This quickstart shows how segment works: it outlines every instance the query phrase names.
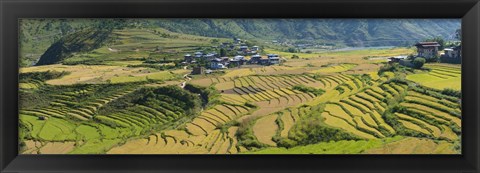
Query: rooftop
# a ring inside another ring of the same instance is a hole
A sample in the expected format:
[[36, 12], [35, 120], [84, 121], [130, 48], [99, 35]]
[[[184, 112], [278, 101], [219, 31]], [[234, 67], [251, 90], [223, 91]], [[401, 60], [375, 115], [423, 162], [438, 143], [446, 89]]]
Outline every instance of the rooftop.
[[417, 42], [419, 43], [415, 44], [415, 46], [420, 47], [438, 47], [441, 45], [437, 42]]
[[223, 60], [219, 58], [215, 58], [210, 61], [218, 62], [221, 62]]
[[273, 60], [278, 60], [280, 58], [275, 56], [273, 57], [268, 57], [268, 59]]

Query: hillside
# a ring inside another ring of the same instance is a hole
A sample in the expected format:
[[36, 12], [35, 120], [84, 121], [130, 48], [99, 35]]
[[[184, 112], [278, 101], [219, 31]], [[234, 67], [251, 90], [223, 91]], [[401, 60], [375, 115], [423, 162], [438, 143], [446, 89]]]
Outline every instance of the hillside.
[[29, 66], [35, 64], [43, 53], [54, 43], [59, 41], [64, 37], [70, 34], [87, 29], [96, 29], [105, 30], [118, 29], [126, 26], [126, 22], [122, 19], [20, 19], [19, 24], [20, 31], [19, 34], [20, 50], [19, 54], [20, 58], [20, 66]]
[[56, 64], [61, 63], [67, 65], [85, 64], [90, 65], [108, 65], [113, 62], [122, 61], [148, 61], [151, 65], [155, 63], [161, 63], [170, 62], [183, 58], [184, 53], [189, 53], [201, 48], [206, 51], [210, 49], [212, 40], [221, 40], [226, 41], [226, 39], [219, 39], [183, 34], [174, 33], [160, 28], [150, 29], [138, 29], [129, 28], [125, 29], [101, 30], [94, 32], [91, 30], [84, 30], [72, 33], [51, 45], [41, 57], [36, 65]]
[[236, 37], [252, 39], [256, 38], [266, 40], [317, 40], [325, 43], [344, 44], [350, 46], [397, 46], [435, 36], [440, 36], [447, 39], [451, 37], [455, 30], [460, 28], [460, 20], [454, 19], [443, 20], [435, 19], [424, 19], [420, 20], [416, 19], [362, 19], [258, 19], [254, 20], [244, 19], [163, 19], [152, 22], [158, 26], [163, 27], [171, 31], [190, 34], [214, 37]]
[[258, 19], [254, 20], [242, 19], [111, 19], [107, 20], [89, 19], [74, 20], [70, 19], [26, 19], [21, 21], [20, 48], [21, 66], [28, 66], [34, 64], [39, 58], [52, 44], [57, 43], [69, 35], [87, 29], [99, 29], [103, 30], [124, 29], [167, 30], [168, 35], [192, 35], [208, 37], [227, 38], [235, 37], [263, 42], [269, 42], [275, 40], [293, 43], [308, 43], [329, 44], [339, 46], [401, 46], [410, 45], [415, 42], [436, 36], [451, 39], [461, 23], [458, 19], [380, 19], [308, 19]]
[[87, 52], [93, 50], [102, 46], [108, 39], [111, 32], [107, 31], [97, 30], [98, 31], [92, 30], [85, 30], [77, 32], [68, 35], [64, 37], [60, 40], [51, 45], [46, 51], [40, 58], [36, 65], [44, 65], [57, 63], [70, 56], [74, 53], [83, 52]]

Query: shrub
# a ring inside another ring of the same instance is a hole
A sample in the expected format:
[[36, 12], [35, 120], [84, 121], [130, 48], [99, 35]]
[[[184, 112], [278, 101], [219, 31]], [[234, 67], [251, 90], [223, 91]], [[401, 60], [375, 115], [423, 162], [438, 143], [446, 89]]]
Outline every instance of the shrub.
[[314, 144], [320, 142], [326, 142], [334, 140], [334, 141], [343, 140], [356, 140], [360, 138], [344, 131], [340, 129], [329, 127], [323, 124], [321, 117], [325, 104], [323, 104], [313, 107], [311, 113], [307, 115], [303, 118], [297, 123], [293, 126], [289, 133], [289, 139], [293, 141], [283, 140], [279, 140], [279, 145], [285, 145], [285, 147], [289, 145], [297, 144], [302, 145]]
[[198, 94], [201, 96], [202, 101], [202, 105], [204, 105], [204, 106], [208, 104], [210, 105], [214, 105], [214, 103], [218, 103], [219, 92], [214, 88], [208, 87], [204, 87], [187, 83], [184, 88], [185, 89], [193, 93]]
[[317, 96], [318, 96], [322, 95], [325, 91], [321, 89], [317, 89], [312, 87], [310, 87], [303, 85], [294, 85], [292, 89], [300, 91], [306, 93], [312, 93], [316, 95]]
[[339, 91], [340, 94], [342, 94], [346, 91], [341, 87], [338, 86], [334, 89], [338, 91]]
[[461, 91], [456, 90], [448, 88], [445, 89], [440, 92], [445, 95], [456, 97], [461, 98], [462, 94], [461, 95]]
[[288, 138], [275, 138], [274, 136], [273, 141], [275, 141], [276, 142], [278, 147], [281, 147], [290, 148], [294, 147], [299, 144], [295, 141]]
[[397, 64], [387, 64], [381, 67], [380, 68], [378, 72], [378, 75], [382, 75], [383, 73], [388, 71], [393, 72], [398, 71], [399, 65]]
[[299, 51], [299, 50], [291, 47], [287, 49], [287, 52], [294, 53], [300, 52]]
[[48, 70], [49, 71], [41, 72], [37, 72], [21, 73], [19, 74], [19, 78], [20, 82], [31, 82], [36, 80], [37, 81], [41, 81], [43, 82], [47, 80], [55, 79], [60, 78], [66, 75], [70, 74], [70, 72], [64, 71], [60, 72], [56, 71], [52, 71]]
[[442, 94], [440, 90], [436, 90], [419, 85], [415, 86], [410, 87], [415, 91], [429, 96], [431, 96], [439, 99], [443, 99], [448, 100], [452, 102], [459, 102], [459, 97], [451, 96]]
[[419, 69], [425, 64], [426, 60], [427, 59], [423, 58], [419, 57], [420, 58], [415, 58], [412, 62], [412, 63], [414, 67], [414, 68]]
[[[292, 129], [290, 139], [294, 141], [299, 144], [303, 145], [314, 144], [320, 142], [326, 142], [334, 140], [334, 141], [343, 140], [355, 140], [360, 138], [354, 136], [349, 133], [345, 132], [342, 130], [325, 126], [320, 123], [320, 119], [316, 118], [315, 119], [311, 119], [307, 121], [302, 121], [302, 123]], [[289, 142], [292, 144], [294, 142]]]
[[253, 132], [252, 128], [253, 124], [257, 121], [253, 120], [246, 120], [242, 123], [240, 123], [239, 128], [236, 133], [235, 136], [237, 137], [239, 146], [243, 146], [248, 149], [250, 150], [254, 148], [263, 148], [269, 146], [265, 144], [259, 142]]
[[441, 59], [437, 56], [433, 56], [435, 57], [431, 57], [427, 59], [426, 58], [426, 62], [439, 62], [439, 59]]
[[254, 104], [249, 102], [245, 102], [244, 105], [245, 106], [251, 108], [257, 108], [257, 105]]

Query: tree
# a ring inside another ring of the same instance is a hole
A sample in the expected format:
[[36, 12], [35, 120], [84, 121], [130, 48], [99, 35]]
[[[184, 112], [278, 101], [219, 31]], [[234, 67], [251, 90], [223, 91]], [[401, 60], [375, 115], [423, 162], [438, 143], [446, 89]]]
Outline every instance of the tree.
[[294, 48], [291, 47], [286, 50], [291, 53], [295, 53], [298, 51]]
[[415, 58], [412, 62], [412, 63], [414, 67], [415, 68], [420, 69], [425, 64], [426, 60], [427, 59], [423, 58], [418, 57], [420, 58]]
[[218, 44], [219, 42], [219, 40], [217, 39], [212, 39], [211, 42], [213, 44]]
[[221, 48], [220, 51], [220, 55], [221, 57], [225, 57], [226, 55], [226, 50], [223, 48]]
[[431, 57], [426, 60], [428, 62], [439, 62], [439, 58], [440, 59], [438, 55], [434, 55], [436, 56]]

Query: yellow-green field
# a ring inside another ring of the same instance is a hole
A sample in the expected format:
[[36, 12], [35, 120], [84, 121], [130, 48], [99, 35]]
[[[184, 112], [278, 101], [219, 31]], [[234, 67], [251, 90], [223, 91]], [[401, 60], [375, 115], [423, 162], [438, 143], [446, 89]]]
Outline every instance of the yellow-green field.
[[[116, 41], [89, 52], [73, 54], [71, 58], [60, 64], [26, 67], [19, 70], [24, 76], [19, 85], [21, 94], [20, 119], [21, 153], [30, 154], [255, 154], [461, 154], [460, 140], [462, 119], [461, 98], [461, 65], [426, 63], [423, 70], [403, 68], [409, 71], [406, 76], [401, 70], [378, 72], [387, 62], [369, 60], [369, 57], [388, 57], [415, 53], [411, 48], [368, 49], [314, 53], [293, 53], [283, 52], [267, 46], [263, 53], [279, 54], [283, 62], [278, 65], [263, 66], [250, 64], [239, 67], [217, 70], [210, 74], [189, 75], [195, 65], [180, 63], [185, 53], [191, 53], [201, 49], [213, 50], [212, 42], [227, 42], [232, 40], [223, 38], [213, 38], [174, 33], [163, 29], [128, 29], [114, 31]], [[98, 62], [94, 65], [74, 64], [81, 62]], [[296, 54], [300, 58], [290, 58]]]
[[457, 90], [461, 90], [461, 67], [459, 66], [443, 64], [434, 64], [430, 65], [425, 65], [432, 70], [429, 72], [417, 74], [408, 75], [406, 79], [416, 82], [425, 86], [437, 89], [443, 89], [448, 88]]

